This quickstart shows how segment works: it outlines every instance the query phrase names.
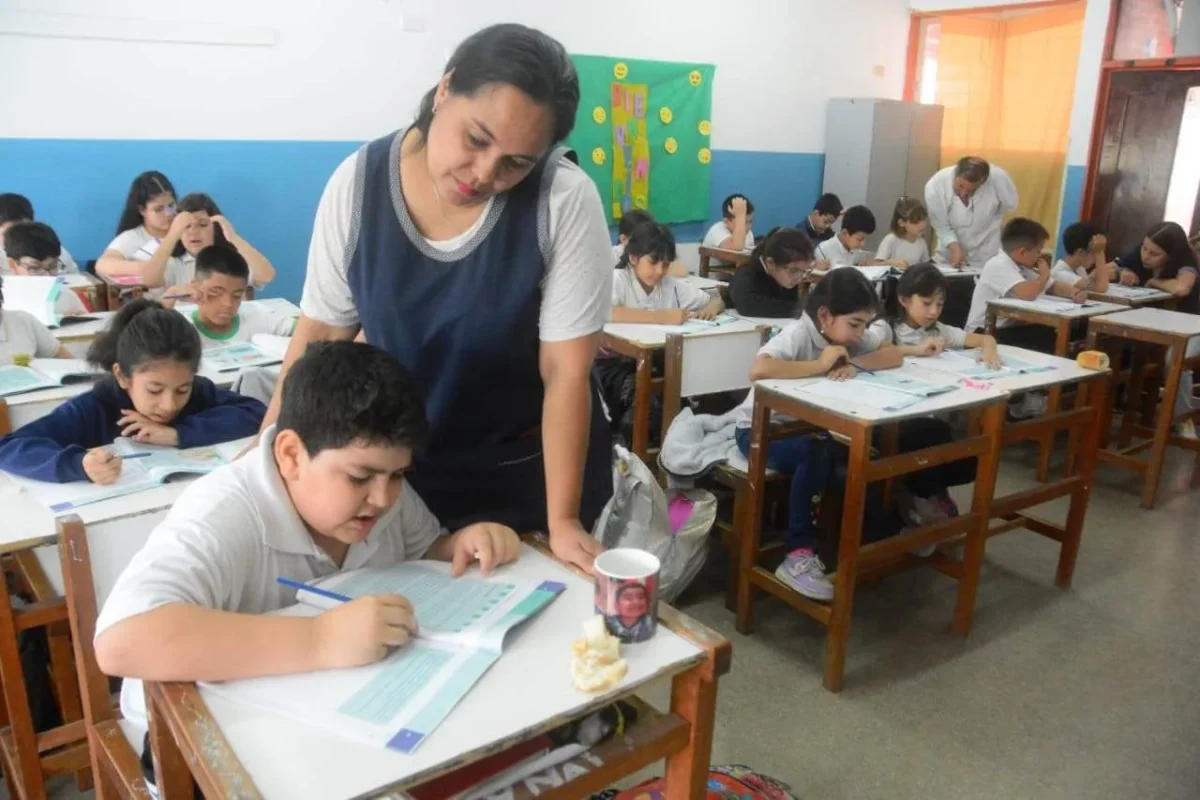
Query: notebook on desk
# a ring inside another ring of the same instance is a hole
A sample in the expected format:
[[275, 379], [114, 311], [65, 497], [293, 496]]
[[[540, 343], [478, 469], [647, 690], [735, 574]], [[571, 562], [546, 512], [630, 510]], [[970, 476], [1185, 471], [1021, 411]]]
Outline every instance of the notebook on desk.
[[233, 372], [246, 368], [273, 365], [282, 363], [282, 356], [266, 352], [254, 343], [244, 342], [204, 350], [202, 372], [213, 373]]
[[85, 315], [63, 316], [57, 312], [56, 307], [60, 293], [70, 290], [65, 288], [63, 280], [60, 276], [31, 276], [9, 275], [4, 277], [4, 307], [8, 309], [24, 311], [49, 328], [91, 321], [97, 318]]
[[864, 372], [849, 380], [837, 381], [826, 379], [817, 380], [803, 385], [800, 391], [832, 399], [842, 400], [886, 411], [900, 411], [928, 398], [955, 390], [956, 386], [936, 383], [893, 372], [879, 372], [872, 374]]
[[1013, 377], [1019, 375], [1056, 370], [1055, 365], [1032, 363], [1007, 354], [1001, 356], [1002, 368], [994, 369], [980, 362], [978, 349], [964, 351], [944, 351], [937, 356], [919, 357], [910, 357], [906, 360], [913, 365], [978, 380], [992, 380]]
[[297, 591], [298, 604], [276, 613], [289, 616], [312, 616], [338, 604], [365, 595], [389, 593], [403, 595], [413, 604], [419, 628], [418, 636], [377, 663], [356, 668], [205, 684], [207, 690], [350, 738], [405, 753], [413, 753], [502, 655], [505, 637], [514, 628], [535, 616], [567, 588], [560, 582], [509, 581], [499, 577], [451, 577], [449, 563], [421, 561], [341, 573], [311, 584], [314, 590]]
[[0, 398], [33, 391], [78, 383], [94, 382], [104, 375], [86, 362], [78, 359], [31, 359], [28, 366], [9, 365], [0, 367]]

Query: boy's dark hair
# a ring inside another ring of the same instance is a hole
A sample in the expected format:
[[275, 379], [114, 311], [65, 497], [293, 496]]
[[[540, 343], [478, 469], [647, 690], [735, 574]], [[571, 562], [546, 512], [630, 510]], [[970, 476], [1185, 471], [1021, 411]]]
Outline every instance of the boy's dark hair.
[[676, 246], [673, 234], [667, 225], [652, 221], [637, 225], [630, 234], [623, 254], [615, 268], [620, 269], [632, 266], [637, 259], [646, 256], [657, 262], [673, 263], [676, 258]]
[[931, 262], [926, 262], [908, 267], [900, 277], [894, 290], [888, 296], [886, 303], [886, 314], [892, 326], [894, 336], [895, 324], [904, 320], [904, 308], [898, 300], [902, 297], [918, 296], [930, 299], [940, 293], [944, 299], [948, 294], [948, 280], [936, 265]]
[[806, 233], [795, 228], [785, 227], [777, 227], [770, 230], [764, 239], [758, 242], [750, 255], [749, 259], [741, 268], [761, 269], [765, 265], [765, 261], [768, 257], [778, 266], [799, 262], [812, 262], [814, 255], [814, 245]]
[[186, 364], [195, 372], [199, 367], [202, 349], [198, 333], [182, 314], [165, 308], [158, 302], [147, 299], [137, 299], [128, 303], [117, 312], [107, 328], [90, 346], [87, 353], [87, 361], [106, 372], [111, 372], [115, 363], [127, 379], [147, 363], [167, 360]]
[[1166, 253], [1167, 260], [1157, 273], [1164, 279], [1172, 279], [1176, 277], [1180, 268], [1189, 267], [1200, 270], [1197, 253], [1193, 249], [1183, 228], [1178, 223], [1165, 221], [1154, 226], [1147, 232], [1146, 237], [1155, 243]]
[[916, 197], [902, 196], [895, 205], [890, 225], [891, 232], [897, 236], [904, 237], [904, 232], [900, 222], [916, 223], [928, 219], [928, 212], [922, 201]]
[[1071, 255], [1080, 250], [1087, 251], [1093, 238], [1102, 233], [1098, 225], [1089, 221], [1080, 221], [1067, 226], [1064, 230], [1062, 236], [1062, 243], [1067, 254]]
[[870, 283], [860, 270], [852, 268], [839, 268], [832, 270], [814, 286], [805, 303], [805, 311], [819, 328], [820, 324], [818, 314], [819, 308], [824, 307], [835, 317], [865, 311], [875, 314], [877, 307], [877, 296]]
[[728, 219], [733, 219], [732, 205], [733, 199], [741, 198], [746, 201], [746, 212], [747, 216], [753, 214], [755, 209], [754, 204], [744, 194], [735, 193], [726, 197], [721, 206], [723, 218]]
[[1006, 254], [1018, 249], [1041, 249], [1049, 238], [1049, 232], [1037, 221], [1017, 216], [1005, 224], [1001, 233], [1001, 241], [1002, 249]]
[[116, 234], [119, 235], [124, 232], [138, 227], [143, 224], [142, 210], [154, 197], [166, 193], [176, 197], [176, 192], [171, 182], [163, 173], [156, 171], [148, 171], [140, 174], [133, 181], [128, 192], [124, 208], [119, 219]]
[[61, 254], [62, 247], [59, 239], [51, 227], [43, 223], [25, 221], [12, 224], [3, 234], [3, 245], [7, 257], [16, 260], [23, 258], [30, 258], [41, 261], [51, 258], [58, 258]]
[[[448, 89], [451, 94], [469, 96], [486, 87], [499, 84], [511, 85], [551, 111], [553, 119], [552, 141], [557, 143], [567, 138], [574, 126], [580, 95], [579, 79], [574, 64], [561, 43], [541, 31], [514, 23], [491, 25], [476, 32], [461, 42], [450, 57], [443, 70], [443, 75], [449, 75]], [[433, 119], [434, 98], [437, 90], [435, 85], [422, 99], [414, 126], [426, 137]]]
[[876, 226], [876, 220], [870, 209], [862, 205], [857, 205], [847, 208], [842, 218], [841, 230], [851, 235], [862, 232], [869, 235], [875, 232]]
[[957, 163], [955, 169], [955, 176], [962, 177], [972, 184], [977, 185], [986, 181], [990, 175], [990, 166], [987, 161], [979, 157], [968, 156], [960, 159]]
[[200, 250], [195, 259], [195, 274], [197, 278], [206, 277], [214, 273], [218, 273], [249, 282], [250, 272], [247, 261], [236, 249], [227, 244], [213, 244]]
[[410, 372], [390, 353], [369, 344], [346, 341], [330, 341], [312, 343], [303, 356], [293, 364], [283, 383], [278, 429], [295, 431], [311, 457], [324, 450], [344, 448], [354, 443], [389, 447], [401, 445], [418, 451], [428, 439], [429, 429], [420, 388]]
[[656, 222], [655, 218], [647, 211], [637, 209], [633, 209], [623, 213], [618, 228], [618, 234], [628, 237], [638, 225]]
[[15, 193], [2, 193], [0, 197], [0, 224], [23, 221], [34, 221], [34, 212], [32, 204], [25, 196]]
[[821, 215], [831, 215], [836, 217], [842, 213], [844, 207], [840, 199], [836, 194], [830, 193], [823, 193], [817, 200], [814, 206], [814, 210]]

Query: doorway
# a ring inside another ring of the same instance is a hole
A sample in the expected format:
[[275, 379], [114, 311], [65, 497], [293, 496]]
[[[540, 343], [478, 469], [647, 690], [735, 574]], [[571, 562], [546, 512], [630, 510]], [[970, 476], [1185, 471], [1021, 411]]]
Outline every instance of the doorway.
[[1109, 233], [1110, 252], [1121, 253], [1138, 244], [1148, 229], [1164, 219], [1177, 222], [1194, 237], [1200, 228], [1200, 155], [1195, 144], [1200, 141], [1200, 69], [1168, 69], [1113, 70], [1103, 104], [1099, 150], [1090, 205], [1085, 214]]

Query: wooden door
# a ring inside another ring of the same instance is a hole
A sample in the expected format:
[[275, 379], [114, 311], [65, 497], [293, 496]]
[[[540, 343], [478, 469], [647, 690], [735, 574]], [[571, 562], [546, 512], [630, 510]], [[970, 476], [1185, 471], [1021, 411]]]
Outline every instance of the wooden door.
[[1188, 89], [1200, 85], [1200, 70], [1139, 70], [1113, 73], [1104, 113], [1101, 149], [1089, 217], [1107, 231], [1110, 242], [1110, 255], [1121, 253], [1140, 242], [1146, 230], [1163, 219], [1182, 118]]

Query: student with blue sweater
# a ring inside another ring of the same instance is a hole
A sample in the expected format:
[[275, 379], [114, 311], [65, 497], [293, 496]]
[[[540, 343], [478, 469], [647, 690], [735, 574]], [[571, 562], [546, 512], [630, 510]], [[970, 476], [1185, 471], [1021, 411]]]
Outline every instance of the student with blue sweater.
[[183, 316], [149, 300], [137, 300], [123, 307], [113, 319], [109, 329], [92, 343], [87, 360], [112, 376], [101, 379], [92, 390], [70, 400], [49, 415], [24, 426], [0, 440], [0, 470], [23, 477], [50, 482], [90, 481], [100, 484], [112, 483], [120, 476], [122, 459], [105, 447], [122, 435], [140, 443], [186, 448], [216, 444], [255, 435], [267, 411], [261, 402], [217, 387], [208, 379], [197, 375], [202, 350], [197, 332]]

